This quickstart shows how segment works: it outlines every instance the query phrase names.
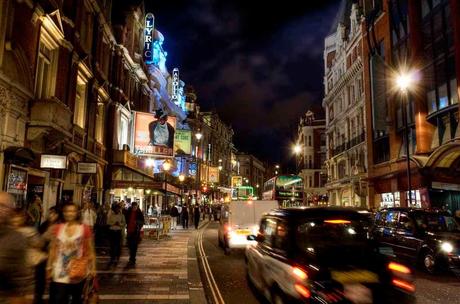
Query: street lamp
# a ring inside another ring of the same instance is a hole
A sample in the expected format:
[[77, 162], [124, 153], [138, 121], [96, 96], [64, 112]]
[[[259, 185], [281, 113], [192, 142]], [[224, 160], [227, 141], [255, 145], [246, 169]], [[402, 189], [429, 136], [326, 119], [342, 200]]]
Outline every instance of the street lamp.
[[298, 160], [297, 158], [300, 153], [301, 153], [302, 149], [301, 145], [297, 144], [296, 143], [293, 147], [293, 151], [296, 156], [295, 162], [296, 166], [296, 173], [297, 175], [298, 167]]
[[171, 164], [167, 159], [162, 165], [164, 172], [164, 191], [165, 189], [164, 196], [163, 208], [164, 210], [167, 206], [167, 177], [166, 173], [171, 169]]
[[412, 200], [411, 177], [410, 167], [409, 144], [409, 137], [407, 115], [407, 107], [409, 104], [409, 90], [412, 89], [416, 81], [414, 72], [410, 71], [402, 71], [397, 74], [395, 79], [396, 87], [400, 90], [402, 97], [401, 108], [402, 106], [402, 114], [404, 129], [404, 135], [406, 158], [406, 171], [408, 183], [409, 203], [409, 207], [412, 207]]
[[195, 189], [195, 202], [197, 205], [198, 201], [198, 192], [200, 173], [200, 166], [198, 162], [198, 146], [200, 141], [203, 136], [203, 135], [199, 130], [196, 134], [195, 132], [195, 137], [197, 141], [195, 148], [195, 156], [197, 168], [196, 176]]
[[178, 177], [181, 184], [181, 204], [183, 204], [183, 185], [184, 185], [183, 183], [185, 179], [185, 175], [184, 174], [180, 174], [179, 177]]

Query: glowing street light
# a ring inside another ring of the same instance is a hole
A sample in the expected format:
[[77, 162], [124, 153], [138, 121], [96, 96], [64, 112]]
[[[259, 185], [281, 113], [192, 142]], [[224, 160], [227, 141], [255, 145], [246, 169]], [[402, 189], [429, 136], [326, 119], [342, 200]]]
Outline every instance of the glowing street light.
[[169, 171], [171, 167], [171, 163], [168, 161], [164, 161], [166, 162], [163, 162], [162, 166], [164, 171]]
[[201, 139], [203, 135], [203, 134], [199, 132], [195, 134], [195, 136], [198, 141], [201, 140]]
[[185, 175], [184, 174], [180, 174], [179, 177], [178, 176], [180, 182], [183, 182], [185, 179]]
[[293, 151], [296, 155], [300, 154], [302, 148], [301, 147], [299, 144], [296, 144], [295, 146], [294, 144]]
[[397, 88], [400, 90], [405, 93], [406, 92], [413, 86], [416, 80], [415, 81], [414, 73], [412, 72], [402, 72], [397, 75], [395, 80]]

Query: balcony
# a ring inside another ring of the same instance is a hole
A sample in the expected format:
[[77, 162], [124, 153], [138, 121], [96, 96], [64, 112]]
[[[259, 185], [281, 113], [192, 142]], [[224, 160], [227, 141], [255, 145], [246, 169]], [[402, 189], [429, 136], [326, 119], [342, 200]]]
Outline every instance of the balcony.
[[365, 134], [363, 131], [362, 133], [348, 141], [348, 142], [342, 144], [332, 149], [332, 156], [335, 156], [356, 146], [360, 144], [365, 141]]
[[73, 114], [69, 107], [55, 97], [52, 97], [48, 99], [38, 100], [34, 101], [30, 113], [30, 121], [27, 136], [28, 141], [34, 141], [46, 135], [48, 140], [55, 141], [59, 141], [64, 139], [73, 137], [72, 130], [73, 125], [72, 122], [72, 118]]

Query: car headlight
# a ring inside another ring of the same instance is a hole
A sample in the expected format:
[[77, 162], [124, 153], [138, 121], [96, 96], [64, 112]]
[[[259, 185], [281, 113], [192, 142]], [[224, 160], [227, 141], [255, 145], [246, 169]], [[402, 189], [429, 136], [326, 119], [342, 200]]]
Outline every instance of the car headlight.
[[441, 250], [447, 253], [452, 253], [454, 249], [452, 244], [448, 242], [445, 242], [441, 243]]

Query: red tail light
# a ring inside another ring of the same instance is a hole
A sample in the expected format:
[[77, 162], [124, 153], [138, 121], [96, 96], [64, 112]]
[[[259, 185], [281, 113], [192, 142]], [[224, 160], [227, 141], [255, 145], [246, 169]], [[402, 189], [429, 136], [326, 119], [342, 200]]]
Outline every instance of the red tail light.
[[390, 262], [387, 267], [389, 270], [405, 274], [410, 274], [411, 272], [411, 270], [407, 267], [401, 264], [394, 262]]
[[305, 271], [298, 267], [293, 267], [293, 268], [292, 272], [296, 278], [303, 280], [308, 279], [308, 275]]
[[410, 292], [414, 292], [415, 291], [415, 287], [412, 283], [397, 279], [393, 279], [392, 282], [393, 285], [400, 288]]
[[311, 296], [311, 294], [307, 287], [304, 286], [300, 284], [295, 284], [295, 288], [298, 293], [303, 297], [306, 298], [310, 298]]

